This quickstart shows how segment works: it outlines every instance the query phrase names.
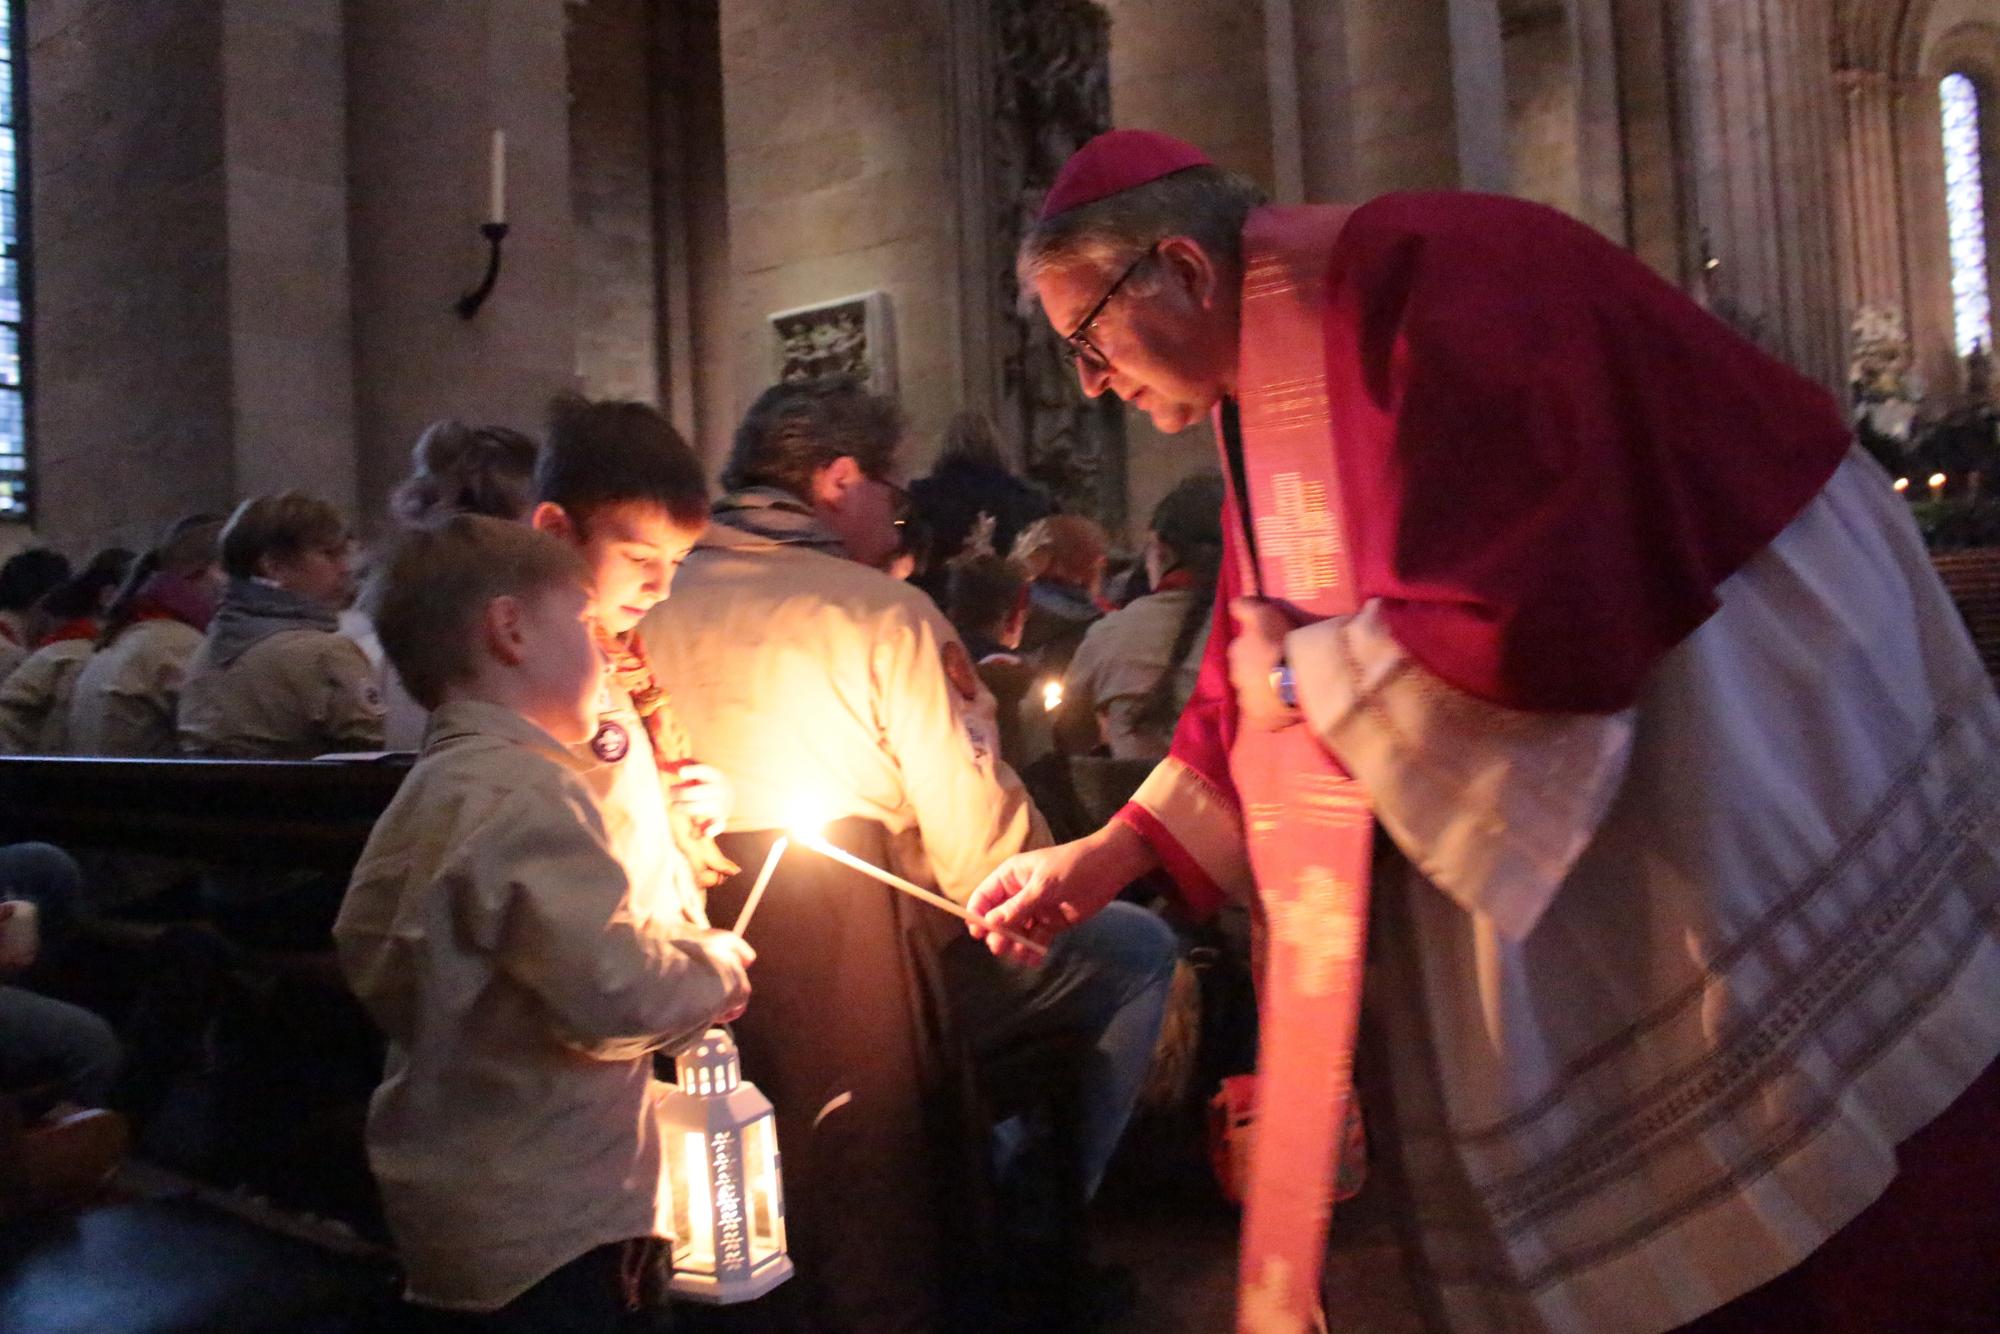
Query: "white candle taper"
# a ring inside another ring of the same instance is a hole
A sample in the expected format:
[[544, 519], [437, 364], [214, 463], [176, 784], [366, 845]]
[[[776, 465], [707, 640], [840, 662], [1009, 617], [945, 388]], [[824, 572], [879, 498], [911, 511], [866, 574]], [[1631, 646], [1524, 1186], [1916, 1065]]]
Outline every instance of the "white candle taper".
[[753, 915], [772, 878], [776, 868], [788, 845], [789, 836], [781, 834], [773, 844], [733, 928], [735, 934], [742, 936], [747, 929]]
[[496, 128], [492, 131], [490, 155], [490, 175], [489, 222], [498, 224], [506, 222], [506, 136], [504, 130]]
[[1037, 954], [1046, 954], [1047, 947], [1025, 935], [1007, 927], [985, 922], [954, 901], [925, 889], [856, 857], [819, 837], [799, 834], [799, 839], [806, 847], [919, 900], [969, 922], [979, 921], [982, 926]]

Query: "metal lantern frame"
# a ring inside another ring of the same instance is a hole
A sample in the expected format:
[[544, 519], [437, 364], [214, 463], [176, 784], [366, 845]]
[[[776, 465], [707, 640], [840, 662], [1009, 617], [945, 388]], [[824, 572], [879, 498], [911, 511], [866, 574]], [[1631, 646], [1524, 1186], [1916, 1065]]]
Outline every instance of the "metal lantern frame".
[[742, 1079], [736, 1045], [726, 1029], [713, 1028], [676, 1057], [678, 1086], [663, 1097], [660, 1118], [673, 1210], [673, 1295], [707, 1304], [731, 1304], [760, 1298], [795, 1272], [787, 1254], [782, 1177], [773, 1108], [756, 1086]]

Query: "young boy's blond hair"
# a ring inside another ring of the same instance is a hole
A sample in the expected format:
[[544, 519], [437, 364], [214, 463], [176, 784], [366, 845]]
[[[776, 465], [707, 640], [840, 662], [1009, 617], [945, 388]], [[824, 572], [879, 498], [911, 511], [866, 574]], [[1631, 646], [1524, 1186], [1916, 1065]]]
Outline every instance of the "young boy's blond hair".
[[475, 515], [455, 515], [431, 526], [406, 530], [390, 547], [362, 599], [385, 652], [413, 699], [427, 709], [437, 709], [450, 685], [472, 679], [480, 665], [474, 625], [496, 597], [528, 598], [558, 584], [590, 588], [590, 568], [572, 545], [521, 524]]

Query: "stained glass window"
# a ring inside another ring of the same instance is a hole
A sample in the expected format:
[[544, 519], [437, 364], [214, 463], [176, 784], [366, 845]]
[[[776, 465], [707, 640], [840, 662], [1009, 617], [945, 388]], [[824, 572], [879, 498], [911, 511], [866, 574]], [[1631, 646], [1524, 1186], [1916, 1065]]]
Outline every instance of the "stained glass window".
[[18, 202], [22, 165], [16, 118], [22, 101], [18, 51], [20, 0], [0, 0], [0, 519], [28, 519], [28, 456], [24, 371], [25, 315], [21, 283], [25, 241]]
[[1957, 349], [1961, 356], [1971, 353], [1976, 344], [1992, 351], [1992, 328], [1989, 289], [1979, 96], [1974, 81], [1960, 72], [1942, 78], [1939, 88], [1941, 106]]

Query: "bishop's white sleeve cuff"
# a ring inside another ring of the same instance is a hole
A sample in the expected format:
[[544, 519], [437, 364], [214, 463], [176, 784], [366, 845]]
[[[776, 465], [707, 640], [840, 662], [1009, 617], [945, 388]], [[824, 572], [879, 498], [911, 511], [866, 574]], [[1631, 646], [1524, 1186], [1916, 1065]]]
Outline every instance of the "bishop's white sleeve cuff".
[[1240, 815], [1234, 801], [1181, 761], [1171, 758], [1161, 762], [1114, 818], [1132, 828], [1148, 841], [1194, 915], [1205, 918], [1230, 898], [1247, 904], [1255, 893]]
[[1622, 782], [1633, 739], [1633, 713], [1601, 715], [1526, 713], [1487, 703], [1444, 683], [1401, 650], [1372, 600], [1357, 613], [1304, 627], [1287, 636], [1286, 649], [1305, 719], [1317, 737], [1367, 789], [1378, 820], [1420, 872], [1467, 910], [1487, 916], [1504, 936], [1520, 940], [1532, 930], [1594, 834]]

